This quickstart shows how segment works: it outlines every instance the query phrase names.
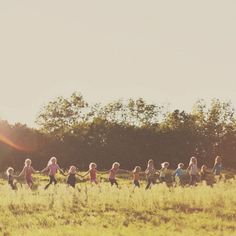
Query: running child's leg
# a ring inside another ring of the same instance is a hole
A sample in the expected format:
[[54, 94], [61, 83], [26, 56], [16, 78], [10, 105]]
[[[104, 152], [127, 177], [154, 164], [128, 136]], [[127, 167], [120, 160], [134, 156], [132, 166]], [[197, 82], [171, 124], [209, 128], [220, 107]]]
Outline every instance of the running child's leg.
[[49, 176], [50, 180], [49, 178], [49, 182], [45, 187], [45, 191], [53, 182], [53, 177], [55, 176]]
[[12, 190], [17, 190], [17, 188], [15, 184], [14, 185], [13, 181], [10, 181], [9, 184], [11, 186]]
[[32, 189], [33, 181], [33, 180], [28, 178], [27, 177], [26, 182], [30, 189], [31, 187]]
[[146, 188], [145, 187], [146, 190], [149, 189], [152, 183], [152, 180], [149, 178], [148, 177], [147, 182], [148, 182]]
[[57, 181], [54, 175], [53, 178], [53, 182], [55, 186], [57, 183]]
[[160, 183], [164, 183], [165, 181], [165, 177], [160, 177]]
[[119, 187], [118, 182], [116, 180], [115, 178], [114, 183], [116, 186], [117, 187]]
[[134, 182], [134, 186], [140, 188], [140, 184], [139, 181], [135, 180]]
[[115, 183], [114, 180], [115, 179], [109, 179], [109, 181], [112, 187]]
[[190, 186], [194, 186], [196, 183], [196, 176], [194, 175], [190, 175], [190, 180], [189, 184]]

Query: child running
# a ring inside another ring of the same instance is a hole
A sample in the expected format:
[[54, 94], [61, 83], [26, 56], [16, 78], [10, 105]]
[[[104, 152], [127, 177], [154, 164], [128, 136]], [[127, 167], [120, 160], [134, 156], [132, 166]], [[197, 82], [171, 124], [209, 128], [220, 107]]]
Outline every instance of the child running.
[[197, 164], [197, 159], [195, 157], [191, 157], [189, 165], [187, 169], [189, 171], [190, 179], [189, 185], [191, 186], [195, 186], [197, 182], [198, 169]]
[[160, 174], [159, 176], [160, 180], [160, 183], [166, 182], [166, 176], [168, 171], [169, 163], [170, 162], [165, 162], [161, 164], [161, 168], [162, 167], [160, 171], [159, 170]]
[[49, 161], [47, 167], [40, 172], [50, 171], [49, 172], [49, 183], [45, 186], [45, 190], [52, 184], [56, 185], [57, 184], [57, 180], [56, 180], [55, 176], [58, 171], [58, 170], [62, 173], [64, 172], [62, 171], [57, 163], [57, 159], [56, 157], [52, 157]]
[[200, 173], [201, 181], [206, 181], [207, 182], [208, 181], [208, 177], [210, 173], [210, 172], [207, 171], [207, 166], [205, 165], [204, 164], [201, 168]]
[[183, 171], [184, 165], [183, 163], [179, 163], [177, 168], [174, 172], [173, 174], [175, 181], [177, 184], [178, 185], [183, 185], [183, 179], [182, 181], [184, 174], [184, 169]]
[[17, 176], [14, 175], [14, 169], [11, 167], [9, 167], [6, 172], [6, 174], [8, 178], [8, 184], [11, 186], [12, 190], [17, 190], [16, 183], [15, 184], [14, 180]]
[[134, 187], [136, 187], [140, 188], [140, 183], [139, 180], [140, 182], [140, 177], [141, 167], [140, 166], [136, 166], [133, 171], [133, 181]]
[[213, 168], [212, 171], [215, 176], [219, 179], [221, 178], [222, 164], [222, 158], [219, 156], [218, 155], [215, 159], [215, 163]]
[[116, 179], [116, 175], [119, 170], [120, 166], [120, 163], [117, 162], [113, 163], [112, 168], [109, 172], [109, 181], [111, 184], [112, 187], [114, 184], [118, 187], [119, 187], [118, 183]]
[[90, 175], [90, 179], [91, 183], [95, 183], [96, 185], [98, 184], [97, 177], [97, 165], [94, 163], [90, 163], [89, 168], [89, 169], [83, 177], [87, 176], [88, 174]]
[[68, 186], [70, 186], [74, 188], [75, 188], [76, 182], [76, 175], [80, 176], [81, 177], [83, 176], [79, 175], [77, 171], [75, 166], [70, 166], [70, 168], [67, 174], [63, 174], [66, 176], [68, 176], [67, 178], [67, 182]]
[[149, 189], [150, 189], [151, 185], [156, 183], [155, 174], [156, 176], [156, 169], [154, 167], [154, 162], [152, 159], [148, 161], [148, 163], [147, 168], [145, 172], [147, 180], [147, 183], [146, 190]]
[[25, 179], [26, 182], [30, 189], [31, 188], [32, 188], [33, 183], [32, 174], [33, 173], [40, 173], [37, 171], [31, 166], [32, 162], [30, 159], [26, 159], [25, 162], [25, 163], [24, 167], [22, 171], [19, 175], [18, 177], [20, 177], [24, 175]]

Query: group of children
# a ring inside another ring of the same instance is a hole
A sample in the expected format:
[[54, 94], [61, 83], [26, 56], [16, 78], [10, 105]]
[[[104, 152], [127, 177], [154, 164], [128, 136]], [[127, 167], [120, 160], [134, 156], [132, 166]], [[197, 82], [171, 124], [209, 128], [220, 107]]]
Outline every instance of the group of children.
[[[7, 170], [6, 173], [8, 177], [8, 182], [12, 189], [16, 190], [17, 188], [14, 180], [24, 175], [25, 181], [30, 188], [32, 188], [34, 182], [33, 181], [32, 174], [37, 173], [41, 173], [48, 172], [49, 181], [45, 188], [46, 189], [52, 184], [57, 184], [56, 175], [58, 171], [65, 176], [67, 176], [67, 184], [74, 188], [76, 184], [76, 176], [83, 178], [89, 175], [91, 183], [98, 184], [97, 175], [99, 173], [108, 173], [108, 178], [111, 186], [116, 185], [117, 187], [119, 186], [116, 178], [117, 173], [121, 170], [118, 162], [114, 163], [109, 171], [101, 172], [97, 172], [97, 166], [94, 162], [89, 165], [89, 170], [83, 175], [79, 174], [75, 166], [71, 166], [68, 172], [64, 173], [57, 163], [57, 158], [53, 157], [49, 160], [47, 167], [40, 171], [36, 171], [32, 166], [32, 161], [26, 158], [24, 167], [20, 174], [17, 177], [14, 173], [14, 169], [10, 166]], [[169, 163], [165, 162], [161, 164], [161, 169], [159, 170], [155, 169], [154, 162], [153, 160], [149, 160], [148, 163], [147, 168], [143, 173], [140, 166], [136, 166], [132, 172], [124, 171], [132, 174], [133, 182], [134, 187], [140, 188], [140, 178], [142, 174], [146, 175], [147, 182], [146, 189], [150, 189], [152, 185], [156, 183], [157, 176], [159, 176], [159, 182], [161, 183], [166, 182], [166, 178], [169, 172]], [[197, 160], [195, 157], [191, 157], [189, 165], [185, 172], [183, 163], [179, 163], [177, 168], [172, 175], [177, 182], [178, 180], [181, 185], [182, 179], [186, 172], [190, 175], [190, 180], [189, 185], [193, 186], [196, 185], [199, 176], [204, 181], [209, 173], [207, 170], [206, 164], [202, 166], [200, 172], [199, 172], [197, 164]], [[215, 163], [212, 172], [214, 175], [220, 177], [222, 169], [222, 159], [220, 156], [216, 156]]]

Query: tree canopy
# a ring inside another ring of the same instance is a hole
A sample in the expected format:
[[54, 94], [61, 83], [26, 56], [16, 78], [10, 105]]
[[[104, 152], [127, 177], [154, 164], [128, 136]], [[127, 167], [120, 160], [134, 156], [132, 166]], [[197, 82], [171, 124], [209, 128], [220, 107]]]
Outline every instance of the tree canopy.
[[99, 103], [89, 104], [80, 93], [74, 93], [68, 98], [59, 97], [45, 105], [40, 111], [36, 120], [39, 129], [31, 129], [21, 124], [10, 125], [5, 121], [0, 121], [0, 134], [8, 137], [20, 145], [30, 147], [28, 152], [14, 149], [1, 141], [0, 146], [1, 157], [0, 162], [1, 169], [5, 169], [10, 164], [20, 169], [24, 158], [31, 157], [36, 166], [43, 167], [51, 155], [57, 156], [61, 165], [67, 167], [73, 163], [81, 169], [86, 168], [91, 161], [96, 162], [100, 169], [109, 169], [113, 161], [119, 161], [124, 168], [130, 169], [137, 165], [145, 166], [148, 159], [153, 158], [158, 165], [164, 161], [170, 162], [173, 169], [180, 162], [188, 163], [190, 157], [194, 155], [198, 158], [199, 162], [211, 166], [216, 155], [222, 155], [225, 166], [236, 167], [235, 151], [236, 147], [236, 131], [235, 112], [232, 103], [213, 99], [209, 105], [203, 100], [197, 101], [190, 112], [183, 111], [178, 109], [171, 111], [157, 103], [149, 103], [141, 98], [137, 99], [119, 100], [103, 105]]

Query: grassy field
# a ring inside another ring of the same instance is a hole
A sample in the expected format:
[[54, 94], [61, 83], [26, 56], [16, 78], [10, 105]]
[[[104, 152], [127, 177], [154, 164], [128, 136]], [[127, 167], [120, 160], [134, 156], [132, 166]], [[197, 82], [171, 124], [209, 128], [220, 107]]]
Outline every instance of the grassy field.
[[[47, 180], [46, 176], [36, 176], [37, 189], [31, 191], [24, 185], [16, 191], [11, 190], [7, 184], [6, 180], [0, 179], [0, 235], [7, 236], [29, 236], [33, 235], [48, 236], [93, 236], [97, 235], [106, 236], [113, 236], [133, 235], [138, 236], [149, 235], [166, 236], [181, 235], [196, 236], [200, 235], [225, 236], [236, 236], [236, 179], [229, 179], [216, 184], [212, 188], [203, 183], [196, 187], [168, 187], [164, 184], [157, 184], [150, 190], [144, 191], [145, 182], [142, 183], [142, 188], [134, 191], [130, 180], [120, 178], [120, 189], [110, 187], [107, 182], [103, 182], [100, 187], [95, 186], [91, 186], [89, 182], [79, 183], [75, 189], [69, 188], [65, 184], [61, 183], [56, 186], [51, 186], [46, 192], [43, 188]], [[59, 176], [60, 181], [64, 182], [63, 176]]]

